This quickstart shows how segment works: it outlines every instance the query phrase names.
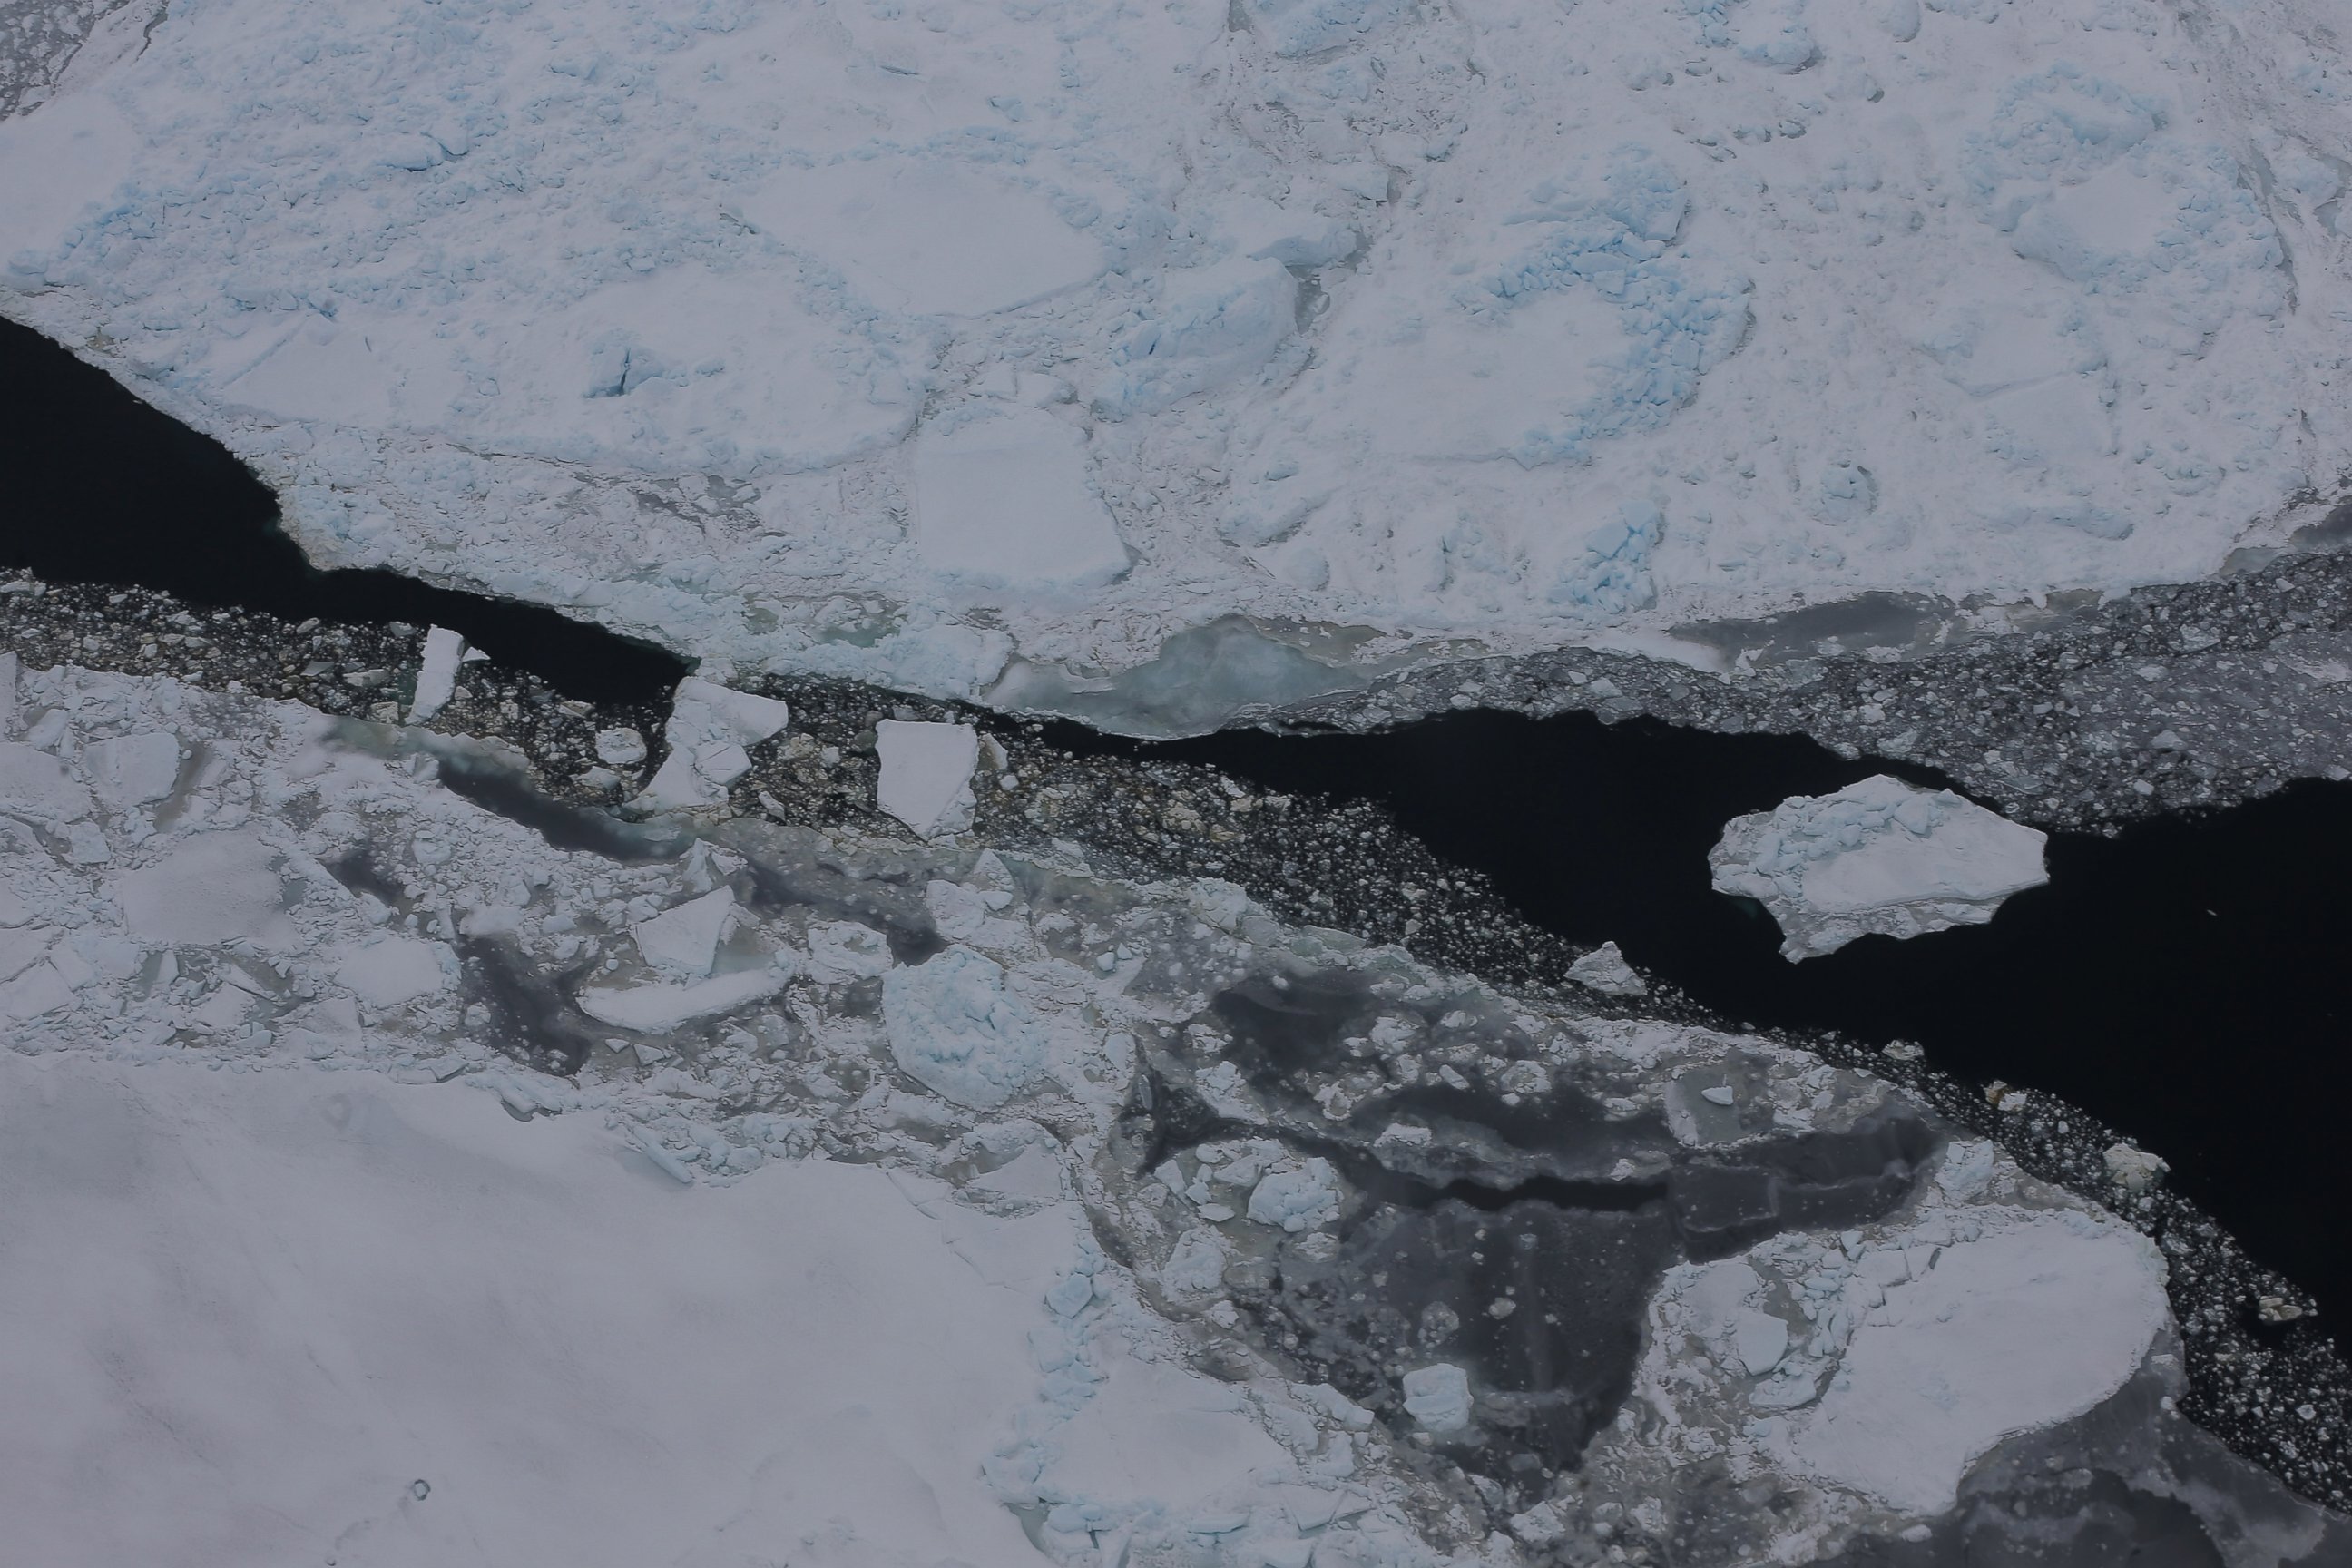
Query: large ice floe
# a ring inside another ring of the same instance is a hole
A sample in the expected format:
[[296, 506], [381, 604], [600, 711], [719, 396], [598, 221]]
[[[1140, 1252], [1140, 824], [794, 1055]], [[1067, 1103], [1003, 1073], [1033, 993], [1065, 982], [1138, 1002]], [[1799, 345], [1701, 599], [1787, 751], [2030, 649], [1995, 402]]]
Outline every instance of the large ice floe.
[[2007, 897], [2048, 881], [2042, 857], [2047, 836], [1944, 790], [1927, 790], [1882, 773], [1826, 795], [1792, 797], [1769, 811], [1740, 816], [1728, 823], [1709, 858], [1715, 889], [1759, 901], [1783, 931], [1782, 954], [1792, 961], [1823, 955], [1869, 933], [1902, 938], [1990, 921]]
[[1138, 720], [1141, 686], [1192, 682], [1205, 713], [1349, 684], [1335, 666], [1590, 643], [1717, 659], [1668, 628], [1890, 589], [1982, 603], [2210, 574], [2238, 549], [2280, 544], [2352, 461], [2342, 377], [2352, 325], [2342, 219], [2347, 65], [2324, 5], [2282, 0], [2177, 10], [2116, 0], [1597, 0], [1433, 6], [1383, 0], [903, 6], [357, 5], [351, 0], [137, 1], [109, 12], [61, 78], [0, 129], [0, 310], [68, 342], [244, 456], [279, 489], [306, 550], [546, 602], [736, 664]]
[[[478, 787], [495, 760], [458, 741], [234, 692], [0, 659], [0, 1507], [15, 1552], [35, 1562], [634, 1564], [1140, 1568], [1420, 1568], [1549, 1563], [1801, 1563], [1957, 1531], [2040, 1541], [2117, 1525], [2156, 1543], [2231, 1542], [2231, 1564], [2292, 1562], [2335, 1525], [2277, 1494], [2170, 1410], [2181, 1380], [2161, 1254], [2139, 1233], [1961, 1133], [1895, 1084], [1767, 1039], [1501, 993], [1338, 932], [1283, 925], [1221, 881], [1121, 882], [1066, 845], [1029, 854], [922, 835], [824, 831], [707, 811], [582, 833], [570, 806]], [[2044, 1520], [2043, 1454], [2106, 1500]]]

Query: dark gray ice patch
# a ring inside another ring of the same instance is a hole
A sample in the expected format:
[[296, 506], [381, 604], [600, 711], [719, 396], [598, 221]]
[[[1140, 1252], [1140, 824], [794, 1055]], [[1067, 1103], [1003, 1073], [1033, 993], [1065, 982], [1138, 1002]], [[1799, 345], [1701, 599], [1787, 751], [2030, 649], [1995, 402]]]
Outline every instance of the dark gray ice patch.
[[616, 861], [638, 863], [677, 858], [693, 841], [688, 834], [666, 822], [629, 823], [599, 809], [565, 804], [539, 790], [522, 772], [461, 746], [435, 743], [426, 748], [440, 765], [439, 781], [453, 793], [485, 810], [530, 828], [556, 849], [595, 854]]
[[469, 998], [488, 1013], [482, 1042], [526, 1066], [559, 1076], [572, 1076], [584, 1064], [596, 1040], [569, 1000], [524, 957], [501, 942], [478, 938], [460, 938], [457, 945]]
[[1843, 1133], [1815, 1132], [1691, 1153], [1676, 1161], [1667, 1179], [1677, 1230], [1691, 1258], [1701, 1260], [1725, 1257], [1788, 1229], [1839, 1229], [1883, 1219], [1909, 1197], [1922, 1163], [1941, 1143], [1926, 1123], [1914, 1116], [1868, 1117]]
[[1328, 1262], [1294, 1245], [1286, 1246], [1276, 1284], [1254, 1304], [1276, 1318], [1297, 1342], [1294, 1353], [1340, 1389], [1405, 1432], [1413, 1425], [1401, 1405], [1403, 1373], [1441, 1361], [1465, 1368], [1476, 1393], [1476, 1429], [1461, 1444], [1464, 1463], [1490, 1473], [1573, 1468], [1592, 1434], [1612, 1418], [1631, 1388], [1646, 1300], [1675, 1251], [1673, 1226], [1661, 1203], [1625, 1212], [1591, 1212], [1526, 1200], [1493, 1212], [1450, 1198], [1424, 1209], [1383, 1205], [1354, 1226]]

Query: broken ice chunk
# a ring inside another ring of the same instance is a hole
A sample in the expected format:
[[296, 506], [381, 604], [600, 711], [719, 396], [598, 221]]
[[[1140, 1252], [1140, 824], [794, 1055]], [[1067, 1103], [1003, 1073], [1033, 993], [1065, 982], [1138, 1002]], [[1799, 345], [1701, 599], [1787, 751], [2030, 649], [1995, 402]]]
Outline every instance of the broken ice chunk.
[[1777, 1316], [1747, 1308], [1737, 1314], [1733, 1325], [1733, 1341], [1736, 1354], [1750, 1376], [1760, 1376], [1773, 1370], [1786, 1354], [1790, 1337], [1788, 1324]]
[[149, 804], [169, 797], [176, 781], [183, 752], [177, 736], [168, 731], [149, 731], [97, 742], [85, 750], [83, 763], [100, 797], [118, 807]]
[[1465, 1371], [1455, 1365], [1441, 1363], [1406, 1373], [1402, 1378], [1403, 1404], [1408, 1413], [1426, 1430], [1438, 1436], [1465, 1429], [1471, 1423], [1471, 1397]]
[[0, 807], [47, 824], [63, 824], [87, 816], [92, 800], [88, 789], [69, 776], [60, 761], [29, 742], [0, 742]]
[[1279, 1226], [1286, 1232], [1297, 1233], [1327, 1224], [1338, 1217], [1339, 1201], [1333, 1168], [1327, 1160], [1314, 1156], [1295, 1171], [1271, 1173], [1257, 1182], [1251, 1194], [1246, 1215], [1254, 1222]]
[[439, 942], [388, 934], [350, 953], [336, 970], [335, 982], [372, 1006], [391, 1007], [440, 992], [455, 980], [456, 963], [449, 948]]
[[814, 924], [808, 929], [807, 939], [812, 970], [820, 980], [845, 980], [883, 974], [892, 967], [893, 958], [883, 932], [853, 921]]
[[1791, 797], [1771, 811], [1741, 816], [1729, 823], [1709, 858], [1717, 891], [1757, 899], [1772, 914], [1784, 933], [1781, 954], [1792, 961], [1825, 954], [1865, 934], [1884, 933], [1899, 939], [1990, 920], [2007, 897], [2048, 880], [2042, 854], [2047, 837], [1946, 791], [1927, 791], [1879, 774], [1827, 795]]
[[1005, 991], [1003, 967], [968, 947], [950, 947], [919, 966], [896, 968], [886, 976], [883, 988], [884, 1018], [892, 1053], [900, 1068], [941, 1097], [971, 1109], [991, 1109], [1004, 1103], [1025, 1087], [1044, 1065], [1045, 1050], [1039, 1023], [1023, 1004]]
[[723, 887], [631, 926], [631, 933], [644, 959], [657, 967], [697, 978], [708, 976], [736, 910], [732, 890]]
[[593, 738], [594, 752], [600, 762], [614, 768], [632, 766], [644, 761], [647, 754], [647, 747], [642, 734], [634, 728], [625, 726], [597, 731]]
[[285, 916], [278, 852], [263, 839], [247, 833], [217, 832], [200, 836], [153, 865], [121, 877], [113, 892], [131, 936], [153, 944], [212, 945], [243, 936], [273, 950], [289, 950], [299, 942], [299, 934]]
[[429, 628], [424, 647], [422, 663], [408, 716], [410, 723], [423, 723], [436, 716], [454, 696], [457, 670], [467, 650], [460, 635], [446, 628], [436, 626]]
[[680, 680], [664, 731], [669, 752], [637, 802], [651, 809], [691, 809], [723, 805], [729, 786], [751, 769], [748, 748], [769, 740], [787, 727], [791, 711], [784, 701], [734, 690], [696, 677]]
[[876, 804], [925, 838], [953, 835], [970, 827], [974, 804], [970, 780], [978, 759], [978, 737], [973, 726], [941, 722], [913, 722], [885, 720], [878, 724], [877, 745], [880, 764]]
[[735, 973], [686, 985], [659, 984], [625, 988], [591, 988], [581, 991], [578, 1000], [582, 1010], [599, 1021], [643, 1033], [663, 1033], [698, 1018], [719, 1015], [780, 992], [792, 978], [789, 969], [771, 968]]
[[1643, 995], [1648, 992], [1648, 984], [1629, 963], [1615, 942], [1612, 940], [1575, 961], [1569, 968], [1570, 978], [1587, 988], [1614, 995]]
[[2158, 1184], [2169, 1168], [2164, 1159], [2119, 1142], [2104, 1152], [2104, 1161], [2111, 1180], [2129, 1193], [2144, 1193]]

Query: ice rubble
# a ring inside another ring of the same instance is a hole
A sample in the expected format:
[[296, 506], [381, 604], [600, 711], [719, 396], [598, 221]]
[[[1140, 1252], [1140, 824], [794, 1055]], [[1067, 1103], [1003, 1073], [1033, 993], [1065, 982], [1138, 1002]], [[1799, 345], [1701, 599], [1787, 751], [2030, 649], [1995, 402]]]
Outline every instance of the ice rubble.
[[[436, 784], [433, 758], [297, 706], [62, 668], [10, 678], [0, 701], [49, 814], [0, 820], [0, 1002], [18, 1023], [0, 1093], [11, 1256], [112, 1258], [107, 1271], [34, 1266], [0, 1281], [1, 1340], [46, 1399], [40, 1441], [0, 1479], [19, 1531], [67, 1541], [96, 1517], [137, 1557], [166, 1525], [232, 1556], [296, 1551], [392, 1563], [449, 1561], [453, 1530], [595, 1563], [677, 1555], [686, 1522], [739, 1520], [725, 1541], [802, 1540], [813, 1563], [1030, 1560], [1015, 1506], [1055, 1560], [1195, 1568], [1239, 1563], [1435, 1568], [1400, 1510], [1416, 1473], [1387, 1457], [1412, 1428], [1475, 1447], [1492, 1398], [1461, 1357], [1416, 1356], [1357, 1404], [1316, 1381], [1293, 1383], [1239, 1341], [1234, 1296], [1270, 1258], [1327, 1258], [1365, 1202], [1339, 1162], [1286, 1142], [1299, 1117], [1406, 1180], [1452, 1181], [1468, 1133], [1380, 1109], [1420, 1082], [1495, 1098], [1605, 1095], [1608, 1134], [1706, 1148], [1845, 1129], [1885, 1091], [1788, 1048], [1648, 1021], [1558, 1018], [1381, 951], [1280, 926], [1221, 883], [1121, 888], [1073, 861], [1033, 862], [907, 841], [852, 841], [736, 819], [672, 856], [628, 862], [561, 847]], [[1771, 1300], [1732, 1328], [1732, 1353], [1766, 1381], [1834, 1360], [1867, 1389], [1780, 1404], [1786, 1436], [1741, 1437], [1759, 1476], [1822, 1490], [1808, 1529], [1857, 1494], [1895, 1513], [1928, 1502], [1839, 1445], [1941, 1375], [1971, 1390], [1956, 1436], [1910, 1435], [1927, 1475], [2088, 1402], [2163, 1321], [2159, 1267], [2135, 1238], [1958, 1146], [1926, 1202], [1845, 1239], [1795, 1230], [1748, 1249], [1741, 1265], [1821, 1285], [1813, 1337]], [[1281, 995], [1308, 1011], [1363, 990], [1370, 1054], [1297, 1109], [1237, 1066], [1203, 985]], [[1118, 1150], [1146, 1080], [1199, 1097], [1241, 1125], [1130, 1176]], [[168, 803], [108, 802], [91, 784], [116, 741], [164, 732], [203, 737]], [[155, 1303], [177, 1280], [247, 1323], [237, 1401], [206, 1392], [227, 1342]], [[1939, 1289], [1984, 1259], [2022, 1320], [1948, 1331]], [[1612, 1181], [1655, 1178], [1612, 1153], [1591, 1169], [1495, 1146], [1495, 1169]], [[1684, 1083], [1740, 1086], [1732, 1102], [1664, 1130]], [[2063, 1342], [2067, 1368], [1983, 1366], [2036, 1333]], [[1756, 1401], [1743, 1381], [1705, 1402], [1675, 1382], [1689, 1422]], [[1601, 1461], [1638, 1468], [1645, 1426], [1604, 1439]], [[1223, 1336], [1216, 1378], [1193, 1370], [1195, 1334]], [[60, 1432], [107, 1462], [59, 1472]], [[201, 1474], [155, 1416], [206, 1442]], [[1591, 1526], [1563, 1496], [1544, 1504], [1563, 1532]], [[1091, 1238], [1100, 1224], [1133, 1251], [1114, 1264]], [[1915, 1277], [1897, 1281], [1868, 1258], [1893, 1249]], [[1969, 1250], [2016, 1230], [2026, 1253]], [[70, 1350], [95, 1322], [114, 1351]], [[2090, 1307], [2050, 1280], [2095, 1280]], [[658, 1323], [702, 1324], [682, 1350]], [[137, 1507], [112, 1478], [144, 1477]]]
[[590, 0], [551, 28], [532, 6], [418, 21], [395, 6], [239, 0], [103, 33], [41, 105], [0, 124], [1, 298], [8, 313], [79, 345], [260, 466], [314, 554], [458, 577], [647, 632], [698, 655], [968, 697], [1025, 668], [1087, 690], [1219, 616], [1379, 627], [1396, 658], [1465, 636], [1507, 651], [1601, 639], [1654, 647], [1663, 628], [1878, 589], [2011, 597], [2208, 574], [2239, 543], [2276, 543], [2352, 452], [2352, 418], [2332, 389], [2352, 337], [2342, 234], [2341, 46], [2300, 22], [2303, 0], [2248, 0], [2227, 27], [2104, 0], [2010, 5], [1497, 1], [1464, 11], [1355, 0], [1121, 8], [1079, 0], [930, 22], [887, 7], [813, 32], [791, 12]]
[[2008, 896], [2048, 881], [2042, 856], [2047, 836], [1946, 791], [1929, 791], [1882, 773], [1826, 795], [1792, 797], [1773, 809], [1732, 819], [1708, 857], [1717, 890], [1757, 900], [1772, 914], [1785, 935], [1780, 952], [1793, 962], [1828, 953], [1865, 934], [1879, 933], [1902, 938], [1990, 921]]

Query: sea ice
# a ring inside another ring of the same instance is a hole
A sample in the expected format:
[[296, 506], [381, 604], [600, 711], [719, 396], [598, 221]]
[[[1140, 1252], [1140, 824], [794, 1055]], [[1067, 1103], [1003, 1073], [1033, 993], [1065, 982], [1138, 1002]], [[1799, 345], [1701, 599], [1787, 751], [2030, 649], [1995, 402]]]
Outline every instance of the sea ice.
[[751, 769], [748, 748], [771, 739], [787, 726], [791, 710], [782, 700], [736, 691], [709, 680], [691, 677], [679, 681], [664, 731], [668, 752], [639, 800], [655, 808], [701, 808], [724, 803], [728, 786]]
[[408, 714], [410, 723], [423, 723], [436, 716], [453, 697], [458, 669], [466, 652], [465, 642], [458, 633], [436, 626], [427, 631], [417, 683]]
[[883, 720], [877, 725], [877, 747], [879, 762], [876, 804], [924, 838], [951, 836], [969, 828], [975, 804], [971, 779], [978, 760], [977, 731], [971, 725]]
[[793, 977], [790, 969], [772, 967], [740, 971], [685, 984], [654, 984], [627, 987], [584, 987], [576, 997], [582, 1011], [604, 1023], [650, 1035], [662, 1035], [697, 1019], [722, 1015], [782, 991]]
[[1441, 1436], [1470, 1426], [1473, 1406], [1466, 1372], [1453, 1363], [1439, 1363], [1405, 1373], [1402, 1381], [1403, 1405], [1408, 1413], [1426, 1430]]
[[922, 563], [942, 574], [969, 581], [982, 596], [994, 585], [1020, 588], [1097, 586], [1127, 571], [1129, 560], [1108, 511], [1089, 479], [1084, 432], [1044, 412], [1014, 409], [942, 429], [927, 429], [916, 440], [914, 539]]
[[643, 957], [654, 966], [690, 979], [709, 976], [719, 946], [734, 921], [736, 910], [732, 891], [723, 887], [631, 925], [631, 935]]
[[2007, 897], [2048, 880], [2042, 856], [2046, 836], [1945, 791], [1927, 791], [1886, 775], [1877, 775], [1827, 795], [1792, 797], [1770, 811], [1735, 818], [1708, 857], [1717, 891], [1756, 899], [1774, 916], [1784, 934], [1781, 953], [1793, 962], [1828, 953], [1865, 934], [1881, 933], [1901, 938], [1990, 921]]
[[969, 948], [955, 945], [919, 965], [894, 968], [883, 979], [883, 1007], [892, 1054], [901, 1069], [929, 1089], [957, 1104], [985, 1109], [1002, 1105], [1027, 1086], [1045, 1064], [1042, 1026], [1027, 1007], [1006, 991], [1002, 965]]
[[1568, 972], [1571, 980], [1589, 988], [1613, 995], [1643, 995], [1649, 991], [1647, 982], [1631, 966], [1613, 940], [1572, 962]]

